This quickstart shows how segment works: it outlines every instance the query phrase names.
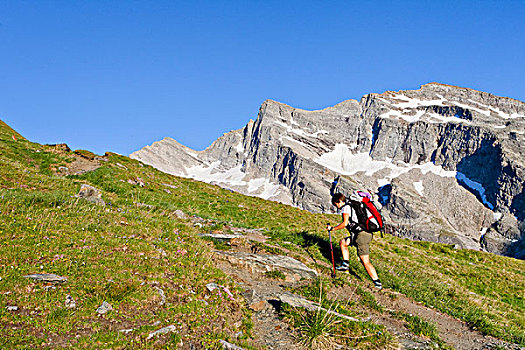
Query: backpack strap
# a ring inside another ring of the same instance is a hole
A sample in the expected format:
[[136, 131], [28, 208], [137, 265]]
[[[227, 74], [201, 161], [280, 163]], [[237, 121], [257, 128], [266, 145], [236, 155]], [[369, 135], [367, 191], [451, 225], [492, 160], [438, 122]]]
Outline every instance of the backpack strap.
[[356, 227], [360, 227], [358, 220], [357, 222], [353, 220], [352, 219], [352, 214], [354, 213], [357, 219], [357, 214], [355, 211], [355, 209], [350, 201], [348, 201], [340, 208], [341, 210], [346, 206], [348, 206], [350, 208], [351, 212], [349, 215], [349, 221], [347, 226], [347, 229], [351, 230], [355, 230]]

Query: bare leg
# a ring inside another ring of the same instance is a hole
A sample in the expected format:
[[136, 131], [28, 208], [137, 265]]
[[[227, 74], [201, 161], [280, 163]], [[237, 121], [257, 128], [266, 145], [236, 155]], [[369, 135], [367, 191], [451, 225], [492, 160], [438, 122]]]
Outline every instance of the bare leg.
[[350, 240], [349, 239], [347, 240], [343, 238], [343, 239], [340, 240], [340, 247], [342, 252], [343, 258], [343, 260], [349, 261], [349, 253], [348, 244]]
[[377, 280], [378, 278], [377, 272], [376, 271], [374, 267], [371, 263], [369, 257], [369, 255], [368, 255], [359, 256], [359, 257], [365, 269], [373, 281]]

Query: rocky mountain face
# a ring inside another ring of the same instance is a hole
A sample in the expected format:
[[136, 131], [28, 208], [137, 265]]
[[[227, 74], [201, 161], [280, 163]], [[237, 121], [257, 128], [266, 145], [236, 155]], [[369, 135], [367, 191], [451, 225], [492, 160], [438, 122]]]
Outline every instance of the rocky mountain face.
[[250, 121], [244, 128], [226, 133], [204, 151], [194, 151], [169, 138], [154, 143], [129, 156], [171, 174], [193, 178], [244, 193], [297, 206], [313, 212], [331, 212], [330, 191], [334, 179], [339, 178], [338, 191], [347, 193], [355, 189], [367, 190], [375, 195], [386, 221], [394, 233], [414, 239], [454, 244], [461, 248], [478, 249], [525, 259], [525, 103], [470, 89], [432, 83], [415, 90], [368, 94], [359, 101], [349, 100], [332, 107], [316, 111], [307, 111], [269, 100], [264, 102], [255, 121]]

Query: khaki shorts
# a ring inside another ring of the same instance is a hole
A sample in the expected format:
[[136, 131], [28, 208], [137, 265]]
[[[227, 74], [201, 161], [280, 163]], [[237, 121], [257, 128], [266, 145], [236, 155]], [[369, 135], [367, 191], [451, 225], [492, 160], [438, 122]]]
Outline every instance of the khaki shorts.
[[360, 256], [369, 255], [370, 253], [370, 249], [369, 245], [372, 240], [373, 236], [372, 234], [365, 231], [360, 231], [358, 232], [353, 235], [357, 235], [353, 241], [351, 236], [345, 238], [346, 242], [350, 241], [352, 246], [353, 244], [357, 249], [357, 255]]

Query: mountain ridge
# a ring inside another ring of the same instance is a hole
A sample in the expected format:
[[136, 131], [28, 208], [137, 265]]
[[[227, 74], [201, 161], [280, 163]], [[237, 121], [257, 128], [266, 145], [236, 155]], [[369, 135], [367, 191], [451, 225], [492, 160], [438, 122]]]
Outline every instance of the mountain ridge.
[[[525, 102], [471, 89], [436, 83], [421, 85], [419, 90], [389, 91], [364, 95], [360, 101], [349, 99], [321, 110], [307, 111], [268, 99], [260, 106], [258, 118], [244, 127], [224, 134], [197, 156], [200, 162], [184, 162], [187, 156], [181, 149], [160, 143], [156, 157], [137, 150], [131, 157], [170, 173], [220, 185], [243, 193], [279, 201], [315, 212], [330, 211], [329, 186], [336, 177], [344, 176], [340, 189], [345, 192], [360, 188], [368, 188], [381, 198], [385, 215], [396, 231], [409, 238], [451, 243], [470, 249], [481, 249], [523, 258], [523, 226], [525, 207], [524, 193], [525, 165], [523, 161], [525, 137]], [[459, 229], [454, 225], [438, 225], [438, 221], [447, 222], [449, 216], [462, 209], [458, 204], [443, 203], [452, 208], [441, 208], [431, 205], [431, 212], [419, 213], [419, 208], [428, 206], [420, 188], [445, 190], [459, 185], [457, 195], [469, 203], [468, 213], [483, 213], [481, 222], [464, 217]], [[394, 180], [404, 174], [405, 182]], [[174, 162], [173, 166], [166, 166], [166, 162]]]

